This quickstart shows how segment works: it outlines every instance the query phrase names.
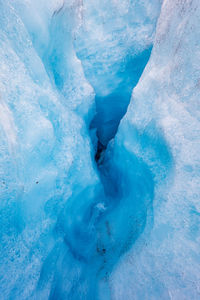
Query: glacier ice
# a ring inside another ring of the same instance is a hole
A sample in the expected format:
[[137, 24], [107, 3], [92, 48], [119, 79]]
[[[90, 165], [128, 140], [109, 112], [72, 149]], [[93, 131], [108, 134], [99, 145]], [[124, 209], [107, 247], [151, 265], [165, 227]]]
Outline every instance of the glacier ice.
[[0, 19], [1, 26], [0, 37], [0, 56], [1, 112], [1, 154], [0, 159], [1, 197], [1, 248], [0, 252], [1, 258], [1, 274], [0, 295], [4, 299], [48, 298], [51, 290], [50, 286], [54, 276], [53, 259], [57, 253], [51, 255], [52, 266], [50, 266], [43, 290], [36, 287], [42, 279], [43, 264], [56, 246], [60, 252], [59, 242], [60, 236], [54, 232], [58, 217], [64, 209], [66, 200], [71, 197], [87, 191], [83, 199], [76, 200], [80, 205], [82, 200], [82, 210], [86, 209], [96, 199], [92, 195], [95, 191], [95, 186], [100, 183], [91, 162], [91, 149], [87, 126], [87, 122], [83, 122], [83, 113], [86, 121], [89, 110], [93, 110], [93, 91], [79, 71], [79, 84], [81, 96], [88, 108], [86, 112], [80, 108], [79, 95], [74, 96], [73, 85], [68, 93], [69, 102], [64, 106], [63, 94], [55, 88], [47, 74], [46, 67], [38, 53], [38, 47], [34, 45], [28, 32], [30, 28], [23, 23], [21, 18], [11, 3], [7, 2], [1, 2]]
[[199, 130], [199, 45], [198, 41], [200, 6], [197, 0], [152, 0], [101, 0], [48, 0], [0, 0], [0, 230], [0, 299], [49, 299], [64, 300], [117, 299], [200, 299], [199, 207]]
[[[125, 117], [122, 121], [114, 144], [114, 161], [121, 168], [126, 170], [128, 178], [132, 181], [135, 164], [132, 169], [128, 160], [134, 157], [144, 164], [152, 177], [154, 186], [153, 208], [149, 209], [146, 227], [141, 237], [120, 264], [112, 275], [111, 283], [115, 299], [199, 299], [200, 295], [199, 283], [200, 277], [199, 227], [200, 197], [199, 179], [200, 148], [199, 89], [198, 85], [200, 72], [198, 57], [200, 48], [196, 38], [200, 30], [199, 24], [200, 6], [198, 1], [180, 1], [168, 0], [163, 3], [161, 15], [158, 22], [154, 46], [150, 60], [137, 86], [133, 91], [131, 103]], [[148, 187], [149, 182], [143, 181], [144, 186]], [[133, 182], [131, 187], [135, 189]]]
[[149, 0], [141, 1], [111, 1], [103, 0], [92, 1], [88, 0], [84, 2], [82, 14], [82, 22], [77, 29], [75, 33], [75, 46], [77, 55], [81, 60], [85, 73], [86, 77], [93, 87], [95, 91], [96, 111], [91, 127], [96, 129], [99, 141], [105, 146], [115, 135], [120, 121], [125, 113], [130, 100], [132, 89], [136, 85], [147, 62], [151, 52], [156, 22], [159, 14], [161, 2], [160, 0], [148, 1]]

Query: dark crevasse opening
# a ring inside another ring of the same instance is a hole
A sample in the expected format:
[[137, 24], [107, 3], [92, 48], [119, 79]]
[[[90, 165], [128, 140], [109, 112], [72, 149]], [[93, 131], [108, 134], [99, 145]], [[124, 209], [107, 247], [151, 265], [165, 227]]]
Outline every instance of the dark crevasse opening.
[[[147, 165], [136, 156], [126, 151], [121, 144], [120, 153], [114, 152], [113, 143], [108, 143], [115, 137], [120, 122], [127, 110], [130, 100], [132, 91], [138, 82], [151, 54], [152, 45], [138, 54], [128, 55], [121, 61], [117, 62], [106, 71], [106, 64], [99, 66], [101, 70], [99, 77], [98, 67], [94, 66], [92, 72], [97, 74], [95, 80], [90, 78], [91, 70], [85, 62], [90, 58], [82, 56], [78, 51], [77, 55], [82, 63], [85, 75], [95, 92], [96, 113], [90, 125], [90, 133], [94, 148], [95, 156], [92, 160], [96, 161], [96, 169], [100, 179], [100, 187], [93, 187], [89, 186], [81, 191], [74, 192], [59, 215], [54, 232], [57, 242], [44, 263], [38, 286], [39, 290], [44, 289], [47, 271], [53, 278], [49, 299], [71, 299], [75, 300], [82, 299], [110, 299], [109, 282], [109, 276], [123, 254], [128, 251], [143, 230], [146, 222], [147, 209], [151, 207], [154, 195], [154, 185], [153, 176]], [[58, 89], [63, 89], [64, 81], [69, 73], [65, 74], [62, 61], [64, 47], [57, 49], [56, 38], [50, 49], [48, 60], [48, 67]], [[123, 168], [117, 161], [117, 156], [126, 158]], [[70, 69], [70, 63], [66, 61], [66, 70]], [[70, 51], [74, 50], [70, 41]], [[55, 15], [53, 21], [55, 25]]]
[[[96, 101], [97, 113], [90, 127], [92, 139], [94, 144], [95, 152], [96, 169], [100, 179], [100, 185], [96, 187], [89, 186], [81, 191], [74, 192], [58, 216], [57, 222], [54, 232], [56, 243], [46, 259], [43, 265], [38, 286], [39, 291], [44, 290], [46, 286], [46, 274], [53, 279], [49, 299], [63, 300], [68, 299], [74, 300], [85, 299], [103, 300], [110, 299], [109, 277], [122, 255], [128, 251], [144, 229], [146, 222], [147, 210], [151, 208], [154, 195], [154, 183], [153, 176], [145, 162], [125, 150], [123, 145], [116, 151], [113, 146], [113, 142], [108, 142], [114, 138], [120, 121], [126, 112], [130, 100], [132, 89], [137, 83], [148, 60], [152, 49], [148, 48], [137, 57], [133, 58], [128, 57], [125, 62], [119, 64], [122, 71], [118, 73], [121, 83], [112, 93], [105, 97], [96, 95]], [[123, 166], [119, 163], [122, 157], [126, 158]], [[93, 139], [95, 131], [98, 138]]]
[[[63, 229], [66, 225], [60, 225], [65, 235], [65, 242], [71, 254], [75, 259], [76, 263], [74, 268], [78, 272], [79, 269], [81, 275], [77, 277], [77, 281], [74, 286], [70, 291], [69, 299], [110, 299], [109, 277], [114, 268], [118, 263], [121, 256], [128, 251], [144, 229], [146, 222], [147, 210], [152, 211], [152, 204], [154, 196], [154, 182], [153, 175], [146, 163], [132, 153], [128, 153], [122, 144], [119, 152], [114, 149], [113, 142], [108, 142], [114, 138], [120, 121], [127, 109], [130, 99], [133, 85], [137, 83], [148, 60], [151, 52], [151, 47], [142, 53], [139, 57], [129, 60], [124, 71], [119, 75], [125, 79], [114, 93], [104, 98], [96, 97], [97, 113], [91, 125], [91, 131], [96, 125], [97, 140], [95, 159], [100, 180], [103, 187], [103, 193], [100, 189], [95, 192], [92, 204], [84, 211], [81, 214], [82, 221], [71, 228], [69, 236], [69, 228]], [[61, 278], [59, 278], [57, 287], [53, 290], [51, 299], [63, 299], [65, 294], [63, 284], [67, 275], [63, 271]], [[72, 208], [66, 209], [64, 214], [59, 221], [59, 224], [66, 224], [67, 215]], [[78, 199], [71, 201], [76, 204], [80, 198], [88, 197], [89, 190], [76, 196]], [[64, 270], [68, 269], [66, 259], [69, 260], [68, 256], [61, 261], [65, 264]], [[123, 156], [125, 160], [123, 167], [120, 162]], [[83, 296], [82, 291], [85, 287], [87, 296]], [[160, 140], [153, 149], [159, 148]], [[144, 139], [148, 140], [148, 132]], [[165, 151], [165, 145], [163, 144], [163, 151]], [[107, 115], [107, 121], [105, 121], [105, 115]], [[169, 155], [166, 151], [165, 156]]]
[[[117, 66], [118, 70], [111, 80], [109, 84], [110, 93], [102, 96], [103, 92], [99, 86], [96, 92], [95, 103], [96, 101], [96, 114], [91, 123], [90, 126], [91, 129], [96, 129], [98, 140], [100, 144], [106, 147], [108, 143], [115, 135], [117, 131], [120, 121], [126, 113], [130, 100], [133, 88], [135, 87], [138, 82], [141, 75], [149, 59], [152, 50], [152, 45], [137, 55], [132, 57], [128, 56]], [[86, 76], [90, 82], [90, 77], [86, 71]], [[120, 81], [117, 86], [116, 81]], [[94, 90], [96, 90], [95, 87], [94, 85]]]
[[[99, 160], [101, 163], [102, 153], [104, 156], [104, 153], [110, 140], [114, 138], [121, 120], [125, 114], [129, 105], [133, 88], [136, 86], [147, 63], [151, 54], [152, 46], [151, 46], [135, 57], [127, 57], [120, 66], [120, 70], [116, 76], [121, 82], [117, 88], [111, 94], [104, 96], [105, 97], [96, 95], [95, 99], [96, 105], [96, 114], [91, 122], [90, 126], [90, 130], [95, 130], [97, 138], [97, 143], [95, 146], [96, 151], [95, 156], [95, 160], [99, 166]], [[112, 84], [115, 86], [115, 83]]]
[[[95, 159], [100, 180], [103, 187], [103, 193], [98, 191], [95, 195], [95, 203], [89, 207], [87, 212], [84, 217], [85, 224], [90, 224], [93, 228], [92, 232], [88, 230], [88, 225], [85, 226], [86, 230], [80, 234], [78, 228], [76, 237], [82, 240], [82, 249], [79, 253], [79, 258], [83, 263], [84, 274], [82, 284], [89, 284], [86, 299], [110, 299], [109, 277], [119, 261], [121, 256], [127, 252], [138, 238], [143, 231], [147, 221], [147, 213], [150, 218], [149, 222], [151, 223], [153, 219], [153, 204], [155, 183], [154, 180], [155, 175], [147, 163], [141, 157], [126, 149], [123, 142], [118, 139], [118, 144], [115, 148], [115, 138], [120, 121], [126, 113], [131, 97], [132, 89], [136, 86], [149, 59], [152, 48], [151, 46], [132, 58], [128, 57], [117, 66], [118, 72], [112, 75], [112, 79], [120, 78], [120, 84], [108, 95], [102, 96], [103, 92], [98, 93], [100, 88], [96, 89], [93, 84], [93, 87], [96, 92], [96, 114], [90, 125], [91, 135], [95, 150]], [[127, 128], [127, 132], [130, 132], [134, 143], [143, 148], [143, 151], [152, 153], [152, 158], [161, 170], [158, 172], [163, 173], [163, 179], [167, 175], [171, 160], [170, 152], [162, 134], [156, 126], [157, 125], [153, 123], [148, 126], [144, 132], [140, 132], [134, 127]], [[77, 299], [80, 291], [75, 290], [71, 299]], [[90, 81], [88, 70], [85, 70], [86, 77]], [[103, 81], [103, 86], [105, 86], [105, 77]], [[82, 257], [86, 246], [86, 252]], [[96, 139], [93, 137], [96, 132]], [[107, 85], [112, 85], [112, 81]], [[115, 81], [112, 86], [116, 86]], [[98, 84], [101, 85], [100, 79]]]

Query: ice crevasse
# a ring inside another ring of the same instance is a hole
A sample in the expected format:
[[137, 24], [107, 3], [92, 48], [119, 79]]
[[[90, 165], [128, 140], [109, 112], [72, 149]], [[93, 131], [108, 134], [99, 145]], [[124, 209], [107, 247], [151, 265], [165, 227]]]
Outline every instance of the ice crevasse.
[[90, 300], [118, 299], [200, 299], [200, 206], [199, 202], [200, 160], [199, 82], [200, 74], [199, 59], [200, 5], [198, 0], [152, 0], [108, 1], [74, 0], [62, 1], [0, 0], [0, 299], [53, 299]]

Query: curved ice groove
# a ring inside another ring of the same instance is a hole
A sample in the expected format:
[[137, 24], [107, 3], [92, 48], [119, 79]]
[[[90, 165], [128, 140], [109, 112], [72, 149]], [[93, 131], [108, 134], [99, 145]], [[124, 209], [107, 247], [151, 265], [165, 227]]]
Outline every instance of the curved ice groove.
[[[147, 211], [152, 211], [152, 205], [154, 194], [154, 174], [147, 163], [139, 156], [121, 143], [121, 151], [110, 144], [103, 161], [99, 167], [99, 171], [104, 190], [99, 182], [87, 186], [70, 178], [70, 169], [66, 180], [72, 180], [73, 188], [71, 198], [68, 194], [67, 202], [62, 200], [62, 193], [49, 199], [49, 194], [46, 196], [48, 200], [44, 204], [44, 212], [48, 211], [48, 205], [53, 203], [51, 210], [56, 209], [56, 203], [62, 202], [62, 209], [58, 210], [56, 225], [52, 233], [48, 233], [45, 237], [48, 241], [46, 246], [48, 255], [44, 255], [45, 259], [41, 270], [37, 290], [33, 292], [32, 298], [45, 299], [71, 299], [75, 300], [82, 299], [106, 299], [110, 297], [108, 280], [110, 274], [122, 255], [127, 252], [142, 232], [146, 221]], [[66, 76], [65, 71], [70, 71], [74, 68], [66, 58], [65, 49], [69, 49], [70, 58], [74, 57], [68, 26], [65, 13], [62, 9], [54, 15], [50, 28], [50, 32], [53, 38], [50, 42], [50, 49], [44, 62], [45, 67], [51, 74], [58, 89], [65, 95], [70, 91], [66, 85], [70, 76]], [[166, 175], [170, 164], [170, 153], [161, 134], [154, 124], [150, 124], [147, 131], [141, 133], [135, 128], [131, 128], [133, 142], [144, 150], [153, 153], [153, 158], [159, 162], [158, 164]], [[62, 139], [62, 133], [55, 119], [59, 118], [59, 107], [56, 107], [43, 96], [38, 100], [43, 114], [48, 106], [48, 118], [53, 124], [52, 128], [48, 127], [46, 132], [51, 136], [55, 132], [58, 139], [52, 147], [53, 151], [50, 155], [56, 155], [55, 150], [59, 145], [59, 139]], [[123, 97], [122, 87], [127, 88], [125, 106], [114, 115], [114, 119], [118, 116], [117, 124], [125, 112], [133, 83], [128, 88], [126, 86], [132, 76], [132, 61], [128, 58], [121, 85], [107, 97]], [[147, 61], [150, 53], [150, 48], [142, 52], [142, 64], [138, 56], [135, 61], [141, 69], [137, 74], [135, 81], [136, 84]], [[57, 47], [57, 43], [63, 41], [62, 32], [57, 41], [58, 30], [60, 26], [66, 30], [67, 37], [65, 42], [70, 44], [62, 44], [61, 48]], [[18, 290], [21, 281], [20, 277], [11, 291], [9, 297], [17, 299], [20, 294]], [[38, 245], [42, 236], [38, 235], [33, 248]], [[62, 182], [54, 182], [54, 173], [52, 182], [60, 189]], [[32, 248], [29, 254], [29, 260], [35, 254]], [[73, 168], [79, 170], [78, 162], [74, 162]], [[106, 144], [116, 131], [116, 127], [113, 132], [107, 139]], [[124, 160], [123, 167], [118, 163]], [[40, 156], [45, 158], [45, 151]], [[117, 141], [119, 144], [121, 138], [117, 137]], [[84, 108], [82, 115], [88, 110]], [[38, 120], [45, 120], [41, 116]], [[86, 87], [86, 97], [88, 92]], [[38, 141], [42, 140], [38, 137]]]
[[[135, 241], [143, 231], [146, 221], [147, 214], [153, 218], [154, 181], [155, 174], [153, 174], [149, 166], [145, 162], [126, 147], [121, 146], [120, 151], [111, 149], [107, 153], [105, 158], [104, 165], [100, 167], [101, 178], [105, 188], [105, 192], [104, 205], [100, 206], [98, 204], [102, 199], [103, 195], [89, 187], [67, 202], [64, 210], [58, 218], [55, 234], [60, 237], [60, 242], [57, 243], [47, 259], [41, 272], [40, 287], [43, 279], [45, 281], [49, 268], [54, 268], [54, 277], [50, 299], [102, 299], [100, 295], [103, 295], [109, 299], [109, 276], [122, 255], [130, 249]], [[158, 168], [159, 175], [165, 179], [171, 167], [172, 160], [170, 152], [161, 134], [156, 128], [154, 124], [150, 124], [146, 131], [141, 134], [136, 129], [132, 128], [133, 138], [138, 146], [143, 148], [145, 152], [149, 152]], [[92, 199], [96, 198], [96, 204], [91, 202], [85, 207], [85, 199], [88, 199], [88, 194]], [[122, 158], [124, 160], [123, 169], [121, 163]]]
[[[59, 217], [55, 232], [64, 242], [56, 245], [47, 259], [42, 270], [39, 285], [41, 287], [45, 278], [50, 261], [53, 256], [54, 260], [52, 264], [55, 269], [54, 278], [50, 296], [50, 299], [101, 299], [99, 295], [103, 295], [104, 299], [109, 298], [108, 278], [113, 268], [124, 253], [128, 251], [134, 242], [143, 231], [146, 221], [147, 211], [152, 211], [152, 203], [154, 195], [154, 176], [149, 167], [143, 160], [127, 150], [122, 148], [118, 154], [114, 150], [114, 159], [112, 158], [113, 154], [112, 148], [107, 152], [103, 164], [99, 167], [101, 180], [104, 186], [105, 195], [100, 191], [94, 191], [93, 187], [89, 187], [76, 195], [74, 193], [66, 204], [64, 210]], [[162, 136], [155, 126], [149, 126], [149, 132], [141, 134], [141, 139], [134, 141], [143, 147], [154, 151], [155, 159], [157, 158], [166, 173], [170, 164], [170, 154]], [[119, 157], [126, 157], [126, 162], [123, 169], [118, 164]], [[125, 103], [125, 109], [122, 109], [120, 120], [128, 106]], [[132, 130], [133, 135], [137, 136], [137, 129]], [[58, 77], [57, 84], [62, 86], [62, 82]], [[140, 71], [136, 79], [136, 83], [140, 76]], [[140, 62], [140, 68], [145, 68]], [[127, 168], [132, 171], [127, 174]], [[156, 136], [155, 141], [152, 136]]]

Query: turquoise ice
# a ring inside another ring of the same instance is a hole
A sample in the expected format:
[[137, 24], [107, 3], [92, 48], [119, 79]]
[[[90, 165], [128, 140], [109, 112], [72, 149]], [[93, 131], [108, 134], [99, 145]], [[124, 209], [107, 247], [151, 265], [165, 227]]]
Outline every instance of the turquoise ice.
[[180, 1], [176, 0], [101, 0], [34, 0], [0, 0], [0, 298], [4, 300], [44, 299], [69, 300], [199, 299], [200, 265], [199, 239], [200, 209], [199, 205], [200, 157], [199, 79], [200, 75], [199, 59], [200, 5], [197, 0]]

